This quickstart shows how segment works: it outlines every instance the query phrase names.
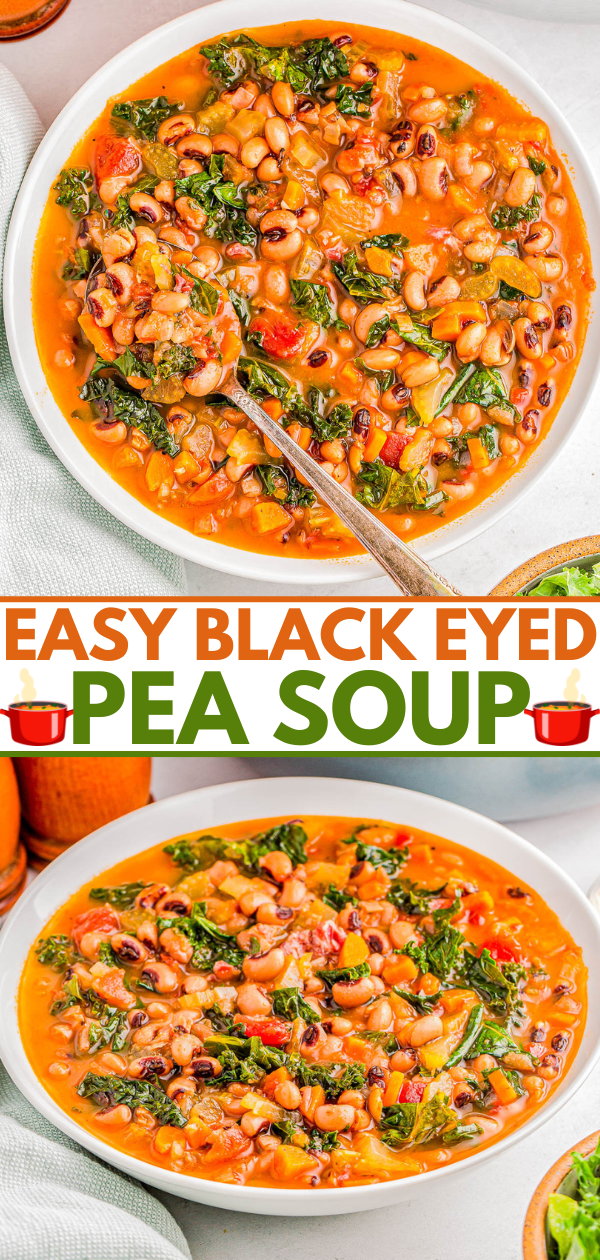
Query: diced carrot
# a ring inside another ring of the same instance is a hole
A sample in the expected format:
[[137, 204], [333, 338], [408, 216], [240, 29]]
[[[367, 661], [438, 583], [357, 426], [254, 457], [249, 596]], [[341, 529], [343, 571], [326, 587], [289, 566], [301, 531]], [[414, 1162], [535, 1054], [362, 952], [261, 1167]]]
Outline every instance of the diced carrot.
[[96, 980], [94, 986], [97, 993], [104, 1001], [122, 1010], [128, 1010], [135, 1005], [135, 998], [125, 986], [123, 978], [125, 973], [120, 969], [112, 968]]
[[299, 1108], [301, 1112], [309, 1122], [313, 1120], [316, 1109], [325, 1102], [325, 1092], [321, 1085], [309, 1087], [307, 1094], [303, 1097]]
[[383, 1096], [382, 1103], [384, 1107], [395, 1105], [398, 1101], [400, 1092], [404, 1079], [404, 1073], [397, 1071], [392, 1071]]
[[468, 213], [472, 213], [477, 207], [476, 197], [461, 185], [456, 183], [451, 183], [448, 189], [448, 197], [455, 209]]
[[242, 349], [242, 343], [239, 337], [233, 331], [227, 330], [224, 335], [220, 345], [220, 350], [223, 364], [227, 364], [232, 362], [238, 358]]
[[145, 478], [148, 489], [153, 492], [157, 491], [162, 484], [172, 487], [174, 480], [174, 466], [173, 459], [169, 456], [161, 452], [155, 451], [151, 455], [146, 468]]
[[196, 459], [187, 451], [180, 451], [174, 462], [174, 473], [179, 483], [184, 484], [195, 477], [200, 472], [200, 466]]
[[364, 902], [373, 901], [386, 897], [390, 887], [391, 881], [384, 871], [378, 870], [369, 880], [362, 884], [358, 893], [359, 899]]
[[421, 979], [420, 986], [421, 991], [428, 996], [432, 996], [438, 993], [441, 987], [439, 979], [430, 973], [426, 973]]
[[125, 469], [125, 468], [140, 467], [143, 462], [142, 455], [130, 445], [126, 445], [117, 450], [113, 461], [115, 467]]
[[292, 519], [289, 515], [279, 504], [272, 502], [256, 503], [251, 511], [251, 524], [253, 529], [260, 534], [268, 533], [285, 528], [292, 523]]
[[192, 504], [211, 504], [229, 498], [234, 492], [235, 486], [228, 478], [224, 469], [220, 469], [211, 475], [205, 483], [197, 489], [193, 491], [188, 500]]
[[411, 958], [406, 955], [400, 955], [389, 959], [384, 965], [383, 973], [383, 977], [386, 983], [391, 986], [397, 984], [402, 985], [406, 982], [410, 982], [416, 979], [419, 969]]
[[297, 210], [304, 206], [305, 202], [305, 193], [304, 189], [298, 180], [291, 178], [287, 181], [283, 200], [288, 208], [293, 211]]
[[171, 261], [177, 265], [182, 266], [180, 265], [189, 266], [190, 262], [195, 261], [193, 252], [188, 250], [180, 249], [174, 249], [171, 253]]
[[540, 366], [546, 371], [551, 371], [556, 365], [556, 361], [553, 355], [549, 353], [544, 353], [541, 357], [539, 361]]
[[392, 277], [393, 274], [392, 261], [393, 256], [391, 251], [377, 246], [365, 247], [365, 258], [369, 270], [375, 274], [386, 277]]
[[342, 946], [339, 957], [339, 964], [341, 968], [352, 967], [359, 965], [366, 960], [369, 955], [369, 948], [363, 937], [354, 932], [349, 932]]
[[284, 1083], [290, 1079], [290, 1074], [283, 1065], [270, 1073], [263, 1079], [261, 1086], [261, 1090], [268, 1095], [273, 1093], [277, 1085]]
[[383, 1106], [383, 1092], [381, 1088], [375, 1086], [370, 1089], [368, 1100], [368, 1109], [376, 1124], [380, 1124]]
[[499, 1100], [502, 1105], [508, 1105], [516, 1100], [518, 1096], [517, 1092], [502, 1070], [499, 1068], [489, 1072], [487, 1079], [492, 1086]]
[[272, 1174], [275, 1180], [280, 1181], [292, 1180], [318, 1167], [318, 1161], [314, 1156], [290, 1144], [282, 1144], [275, 1150], [272, 1167]]
[[270, 417], [277, 422], [283, 413], [283, 406], [279, 399], [275, 397], [267, 397], [261, 404], [263, 408]]
[[346, 391], [352, 394], [360, 385], [363, 379], [362, 375], [352, 362], [346, 362], [339, 370], [337, 374], [338, 382], [344, 387]]
[[494, 908], [494, 899], [488, 890], [481, 890], [476, 893], [469, 895], [466, 905], [469, 910], [481, 911], [486, 912]]
[[101, 358], [112, 361], [118, 356], [112, 333], [108, 328], [102, 328], [97, 325], [89, 311], [85, 310], [78, 316], [78, 321], [82, 330], [96, 352]]
[[164, 1125], [159, 1128], [156, 1133], [154, 1138], [153, 1145], [158, 1154], [166, 1154], [171, 1148], [175, 1141], [181, 1141], [183, 1135], [181, 1129], [177, 1127], [169, 1125]]
[[433, 322], [431, 326], [432, 336], [438, 340], [449, 341], [455, 341], [459, 336], [462, 329], [461, 321], [457, 312], [448, 312], [443, 311]]
[[364, 450], [364, 458], [365, 462], [370, 462], [376, 459], [385, 444], [388, 435], [384, 430], [375, 425], [371, 424], [369, 431], [369, 435]]
[[470, 452], [472, 465], [475, 470], [479, 470], [489, 465], [490, 461], [489, 455], [479, 437], [467, 439], [467, 446]]
[[499, 139], [516, 140], [523, 142], [543, 144], [548, 140], [548, 128], [546, 123], [536, 118], [532, 118], [520, 123], [509, 123], [498, 125], [496, 135]]
[[199, 1116], [197, 1119], [191, 1120], [185, 1125], [183, 1132], [189, 1146], [193, 1149], [198, 1149], [206, 1144], [211, 1132], [210, 1128]]

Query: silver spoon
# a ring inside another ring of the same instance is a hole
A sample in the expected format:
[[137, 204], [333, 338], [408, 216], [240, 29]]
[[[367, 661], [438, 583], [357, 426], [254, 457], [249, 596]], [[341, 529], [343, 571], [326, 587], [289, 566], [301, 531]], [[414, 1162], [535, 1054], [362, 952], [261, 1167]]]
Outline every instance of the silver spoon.
[[294, 467], [299, 470], [319, 496], [351, 530], [354, 535], [380, 565], [405, 596], [455, 596], [461, 594], [440, 576], [421, 558], [338, 483], [273, 420], [241, 385], [233, 372], [218, 389], [250, 418], [261, 432], [268, 437]]

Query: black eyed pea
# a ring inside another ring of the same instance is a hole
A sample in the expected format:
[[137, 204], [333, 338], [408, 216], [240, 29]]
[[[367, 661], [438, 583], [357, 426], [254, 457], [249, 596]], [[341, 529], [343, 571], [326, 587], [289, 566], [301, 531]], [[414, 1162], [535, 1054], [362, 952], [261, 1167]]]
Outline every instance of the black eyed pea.
[[322, 1131], [342, 1131], [350, 1128], [355, 1118], [355, 1108], [346, 1105], [325, 1104], [316, 1108], [314, 1118], [316, 1126]]
[[233, 157], [238, 158], [240, 149], [240, 143], [234, 137], [224, 133], [218, 133], [212, 137], [213, 151], [216, 153], [228, 153]]
[[343, 463], [346, 457], [345, 448], [343, 442], [339, 439], [333, 439], [321, 443], [320, 448], [320, 454], [323, 459], [330, 462], [335, 465], [339, 465]]
[[401, 357], [398, 351], [394, 349], [380, 346], [372, 349], [365, 350], [361, 357], [362, 361], [366, 367], [374, 371], [385, 371], [393, 369], [398, 366]]
[[436, 1015], [426, 1015], [415, 1021], [406, 1031], [402, 1039], [406, 1039], [411, 1048], [416, 1049], [443, 1035], [443, 1024], [441, 1018]]
[[390, 1067], [395, 1071], [401, 1071], [405, 1073], [409, 1072], [414, 1068], [416, 1061], [416, 1056], [414, 1050], [409, 1048], [396, 1051], [391, 1057], [390, 1062]]
[[419, 385], [428, 383], [430, 381], [434, 380], [439, 373], [439, 365], [436, 359], [432, 356], [424, 354], [417, 360], [414, 360], [401, 370], [403, 384], [408, 388], [412, 389]]
[[372, 62], [362, 59], [352, 66], [349, 76], [352, 82], [361, 84], [375, 81], [378, 74], [378, 67]]
[[420, 311], [425, 309], [427, 305], [427, 299], [425, 295], [425, 278], [421, 272], [414, 270], [407, 273], [403, 288], [403, 296], [405, 301], [409, 308], [416, 311]]
[[416, 157], [422, 160], [428, 158], [432, 158], [436, 156], [438, 145], [438, 136], [434, 127], [427, 125], [419, 127], [416, 138], [415, 151]]
[[271, 1001], [267, 995], [254, 983], [244, 983], [239, 988], [237, 992], [237, 1003], [240, 1013], [247, 1016], [259, 1016], [271, 1014]]
[[170, 1044], [170, 1050], [174, 1062], [180, 1066], [188, 1066], [195, 1054], [201, 1053], [202, 1043], [199, 1038], [191, 1034], [184, 1034], [173, 1037]]
[[566, 198], [559, 196], [551, 196], [547, 198], [546, 205], [547, 212], [554, 217], [559, 217], [565, 214], [567, 209], [567, 203]]
[[374, 1005], [369, 1008], [370, 1012], [367, 1022], [368, 1029], [374, 1031], [380, 1031], [389, 1029], [392, 1025], [394, 1020], [392, 1009], [389, 1002], [384, 998], [380, 998]]
[[159, 940], [162, 950], [177, 962], [184, 964], [190, 961], [193, 953], [193, 946], [183, 934], [174, 929], [169, 928], [164, 930], [160, 935]]
[[417, 189], [417, 178], [415, 170], [410, 161], [403, 159], [398, 159], [390, 165], [390, 170], [403, 196], [410, 198], [416, 195]]
[[157, 291], [153, 296], [151, 302], [151, 309], [160, 313], [169, 315], [178, 314], [189, 307], [190, 303], [190, 299], [188, 294], [180, 292], [168, 291]]
[[455, 345], [456, 355], [460, 358], [462, 362], [472, 362], [478, 357], [480, 348], [486, 336], [487, 332], [486, 325], [481, 322], [476, 322], [469, 325], [462, 330], [457, 339]]
[[480, 348], [479, 355], [480, 362], [487, 366], [501, 366], [509, 363], [515, 344], [515, 334], [512, 325], [509, 320], [497, 320], [488, 330]]
[[277, 1104], [287, 1110], [297, 1110], [301, 1101], [301, 1093], [299, 1087], [292, 1081], [286, 1081], [278, 1084], [274, 1091], [274, 1099]]
[[168, 1075], [172, 1071], [173, 1065], [173, 1059], [160, 1055], [146, 1055], [134, 1059], [128, 1063], [127, 1075], [133, 1079], [149, 1079], [155, 1075], [161, 1077]]
[[148, 956], [148, 952], [144, 945], [137, 939], [129, 934], [116, 932], [110, 938], [110, 945], [120, 961], [131, 963], [137, 963], [145, 961]]
[[464, 177], [464, 183], [470, 192], [476, 192], [494, 176], [494, 169], [490, 162], [480, 160], [473, 163], [471, 172]]
[[266, 870], [279, 884], [291, 875], [293, 867], [291, 860], [288, 855], [280, 851], [276, 851], [264, 855], [259, 860], [259, 864], [260, 868]]
[[119, 1127], [123, 1127], [131, 1122], [132, 1116], [131, 1108], [124, 1104], [119, 1104], [97, 1112], [94, 1117], [94, 1121], [104, 1126], [112, 1128]]
[[532, 360], [539, 358], [543, 352], [543, 345], [536, 329], [530, 320], [525, 317], [520, 317], [515, 321], [513, 326], [516, 345], [519, 352], [523, 357]]
[[257, 175], [259, 180], [264, 183], [275, 183], [280, 182], [283, 178], [283, 174], [279, 167], [277, 160], [273, 157], [266, 156], [262, 161], [257, 169]]
[[532, 170], [527, 166], [517, 168], [513, 174], [504, 195], [504, 200], [507, 205], [514, 207], [525, 205], [530, 199], [536, 190], [536, 177]]
[[271, 211], [264, 215], [260, 225], [262, 235], [261, 250], [264, 257], [275, 262], [281, 262], [296, 256], [302, 247], [302, 234], [297, 225], [296, 216], [290, 211]]
[[265, 157], [269, 154], [269, 146], [266, 140], [259, 136], [247, 140], [242, 146], [240, 153], [240, 162], [247, 168], [253, 170], [257, 168]]
[[130, 209], [137, 215], [152, 225], [157, 224], [163, 220], [164, 216], [163, 210], [161, 205], [157, 199], [148, 193], [140, 192], [134, 193], [129, 198]]
[[419, 190], [426, 199], [437, 201], [444, 199], [448, 190], [449, 180], [448, 166], [442, 157], [425, 157], [417, 167], [417, 175]]
[[306, 896], [306, 886], [302, 879], [292, 876], [284, 881], [282, 892], [279, 899], [279, 905], [297, 910], [302, 904]]
[[275, 978], [285, 965], [285, 955], [280, 947], [275, 947], [262, 954], [247, 957], [243, 962], [243, 973], [249, 981], [261, 983], [270, 981]]
[[88, 296], [87, 305], [89, 310], [95, 322], [99, 327], [106, 328], [112, 324], [117, 314], [118, 306], [117, 299], [112, 291], [107, 288], [94, 289]]
[[255, 111], [261, 113], [266, 118], [273, 118], [276, 114], [271, 97], [268, 93], [261, 93], [254, 102], [253, 108]]
[[152, 986], [155, 992], [162, 993], [174, 992], [178, 988], [179, 982], [177, 974], [172, 968], [163, 963], [157, 962], [147, 963], [142, 973], [142, 979], [147, 980]]
[[285, 302], [289, 295], [289, 285], [286, 271], [282, 266], [272, 265], [266, 269], [263, 279], [263, 288], [266, 298], [275, 305]]
[[157, 132], [157, 142], [168, 146], [176, 144], [180, 139], [195, 132], [195, 121], [191, 114], [179, 113], [164, 120], [160, 125]]
[[377, 303], [372, 303], [366, 307], [356, 315], [354, 326], [354, 331], [357, 338], [365, 344], [371, 327], [371, 326], [383, 318], [387, 313], [387, 309], [383, 304]]
[[456, 279], [449, 275], [444, 275], [429, 285], [428, 296], [428, 303], [433, 306], [440, 306], [455, 300], [459, 297], [461, 292], [460, 285]]
[[285, 121], [282, 117], [276, 116], [267, 119], [265, 123], [264, 134], [267, 150], [278, 157], [289, 148], [290, 142], [290, 135], [288, 127]]
[[113, 292], [118, 304], [125, 307], [131, 299], [136, 278], [134, 270], [128, 263], [121, 261], [115, 263], [106, 270], [105, 274], [109, 289]]
[[415, 147], [417, 129], [414, 122], [409, 119], [399, 121], [395, 129], [390, 138], [389, 150], [396, 158], [407, 158], [413, 151]]
[[175, 147], [177, 154], [180, 158], [196, 159], [202, 162], [209, 158], [213, 151], [213, 146], [211, 138], [207, 135], [196, 133], [191, 133], [178, 141]]
[[202, 397], [216, 389], [222, 374], [221, 364], [215, 358], [206, 360], [198, 360], [196, 366], [184, 379], [183, 384], [186, 391], [193, 396]]
[[532, 301], [527, 304], [526, 313], [527, 317], [533, 324], [538, 331], [547, 331], [551, 328], [553, 316], [551, 310], [545, 303], [537, 301]]
[[558, 280], [562, 276], [564, 265], [562, 258], [557, 255], [541, 254], [528, 257], [528, 265], [535, 273], [543, 283], [551, 283]]
[[374, 982], [369, 975], [353, 981], [340, 981], [332, 986], [332, 995], [336, 1004], [345, 1009], [351, 1009], [367, 1002], [373, 997], [375, 990]]
[[440, 98], [435, 96], [430, 99], [423, 99], [415, 103], [409, 107], [408, 112], [409, 118], [413, 121], [420, 124], [432, 124], [441, 122], [447, 111], [447, 104]]
[[102, 244], [102, 257], [107, 267], [118, 261], [131, 255], [136, 247], [136, 236], [127, 227], [112, 232], [108, 232], [104, 237]]
[[539, 431], [540, 415], [539, 411], [530, 408], [525, 414], [515, 430], [517, 438], [526, 445], [532, 444], [536, 440]]
[[284, 117], [290, 117], [294, 114], [295, 101], [294, 94], [290, 85], [284, 82], [279, 81], [274, 83], [271, 92], [271, 96], [274, 106], [278, 113]]
[[201, 230], [206, 222], [207, 217], [205, 212], [200, 205], [194, 198], [187, 196], [176, 198], [175, 204], [175, 208], [180, 218], [190, 227], [194, 230]]
[[531, 255], [536, 255], [544, 253], [550, 246], [554, 238], [554, 232], [550, 225], [544, 223], [538, 222], [531, 227], [529, 232], [522, 244], [522, 248], [525, 253]]

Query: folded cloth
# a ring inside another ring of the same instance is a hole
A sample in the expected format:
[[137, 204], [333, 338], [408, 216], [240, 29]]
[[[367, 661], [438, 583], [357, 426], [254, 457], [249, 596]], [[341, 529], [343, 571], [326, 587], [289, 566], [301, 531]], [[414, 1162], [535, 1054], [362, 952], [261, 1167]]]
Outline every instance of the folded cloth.
[[0, 1260], [183, 1260], [192, 1260], [183, 1233], [163, 1205], [135, 1181], [112, 1170], [61, 1133], [25, 1100], [0, 1063]]
[[[17, 382], [7, 345], [4, 321], [0, 317], [0, 594], [5, 595], [57, 595], [140, 596], [185, 594], [186, 587], [184, 564], [181, 560], [135, 534], [92, 499], [57, 459], [42, 435], [28, 409]], [[0, 255], [3, 259], [7, 227], [15, 198], [28, 165], [44, 130], [29, 100], [13, 76], [0, 63]]]

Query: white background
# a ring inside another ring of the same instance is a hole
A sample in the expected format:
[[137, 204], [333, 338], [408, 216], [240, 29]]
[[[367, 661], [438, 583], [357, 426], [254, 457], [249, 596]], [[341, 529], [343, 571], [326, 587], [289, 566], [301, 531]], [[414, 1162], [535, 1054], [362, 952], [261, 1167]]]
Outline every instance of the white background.
[[[518, 506], [492, 529], [438, 561], [443, 573], [459, 591], [479, 595], [487, 593], [507, 572], [536, 553], [558, 543], [598, 532], [598, 482], [600, 478], [600, 442], [596, 431], [600, 385], [586, 415], [566, 451]], [[84, 81], [113, 55], [151, 29], [200, 5], [199, 0], [86, 0], [73, 0], [54, 26], [32, 38], [0, 47], [0, 58], [17, 75], [47, 126]], [[600, 25], [554, 24], [504, 16], [504, 5], [498, 0], [496, 14], [457, 0], [428, 0], [427, 6], [477, 31], [520, 63], [560, 105], [585, 147], [596, 172], [600, 173], [599, 95]], [[223, 574], [187, 563], [189, 592], [205, 595], [270, 594], [272, 586]], [[390, 580], [382, 577], [352, 584], [352, 597], [392, 592]], [[544, 12], [545, 0], [521, 0], [523, 13]], [[278, 593], [297, 596], [314, 588], [277, 586]], [[577, 8], [580, 0], [563, 0], [564, 15]], [[517, 8], [520, 0], [512, 0], [511, 8]]]

